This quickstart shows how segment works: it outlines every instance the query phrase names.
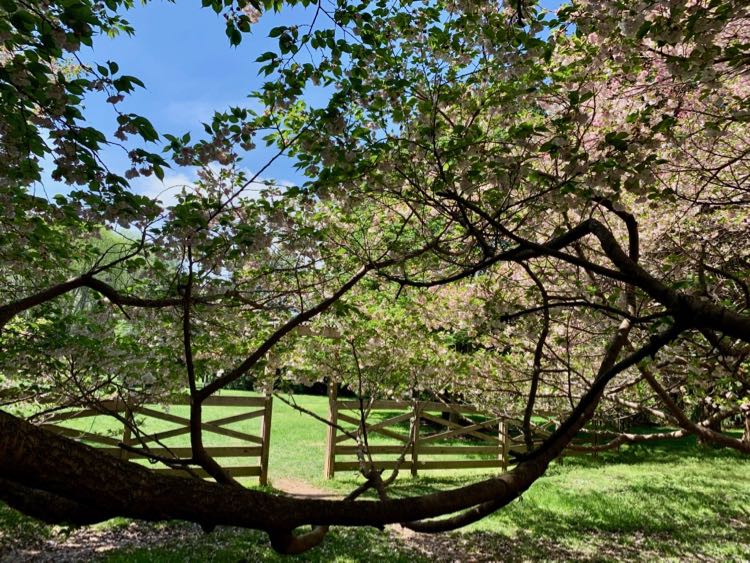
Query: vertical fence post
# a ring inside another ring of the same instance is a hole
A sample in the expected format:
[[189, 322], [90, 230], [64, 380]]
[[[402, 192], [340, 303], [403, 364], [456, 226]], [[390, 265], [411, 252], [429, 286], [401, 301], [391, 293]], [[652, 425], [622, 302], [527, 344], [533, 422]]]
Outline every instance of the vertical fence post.
[[599, 430], [601, 430], [601, 421], [596, 418], [590, 422], [593, 427], [594, 433], [594, 459], [599, 459], [599, 449], [598, 451], [599, 443]]
[[[133, 424], [133, 415], [129, 405], [119, 398], [116, 401], [114, 406], [115, 410], [119, 410], [119, 404], [121, 401], [124, 406], [125, 416], [127, 423], [123, 423], [123, 432], [122, 443], [125, 445], [131, 445], [132, 441], [131, 429], [129, 425]], [[126, 461], [130, 458], [130, 452], [122, 447], [119, 455], [121, 460]]]
[[337, 409], [337, 384], [333, 379], [329, 379], [328, 386], [328, 400], [329, 404], [328, 413], [328, 419], [329, 423], [326, 430], [326, 447], [324, 467], [324, 477], [331, 480], [335, 474], [335, 449], [336, 439]]
[[507, 418], [501, 418], [499, 424], [499, 437], [500, 443], [499, 454], [498, 456], [502, 463], [501, 465], [503, 473], [507, 471], [508, 465], [509, 437]]
[[413, 414], [410, 432], [410, 440], [412, 441], [411, 462], [411, 475], [414, 477], [418, 475], [418, 472], [419, 436], [421, 413], [421, 405], [419, 401], [415, 400], [413, 403]]
[[270, 447], [272, 417], [273, 397], [270, 390], [266, 392], [264, 400], [264, 411], [262, 419], [261, 436], [262, 443], [260, 461], [261, 471], [259, 481], [260, 485], [265, 486], [268, 484], [268, 471]]
[[[559, 456], [558, 456], [557, 460], [560, 465], [564, 465], [564, 459], [566, 454], [569, 450], [568, 451], [567, 447], [561, 451]], [[557, 430], [560, 426], [560, 422], [556, 420], [555, 425], [553, 432]]]
[[[125, 445], [131, 445], [131, 429], [127, 424], [123, 424], [124, 429], [123, 432], [122, 443]], [[122, 447], [121, 449], [119, 458], [124, 461], [128, 460], [130, 456], [130, 452]], [[132, 418], [128, 415], [128, 422], [132, 423]]]

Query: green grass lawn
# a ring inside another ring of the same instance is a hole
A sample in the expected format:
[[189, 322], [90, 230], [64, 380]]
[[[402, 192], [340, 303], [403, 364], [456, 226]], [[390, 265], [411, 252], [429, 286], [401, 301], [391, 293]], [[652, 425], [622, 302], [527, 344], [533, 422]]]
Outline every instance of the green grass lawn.
[[[420, 536], [407, 541], [394, 534], [371, 530], [334, 529], [324, 544], [299, 559], [313, 561], [524, 560], [750, 560], [750, 462], [735, 452], [698, 447], [692, 438], [680, 441], [643, 445], [599, 456], [568, 458], [552, 467], [523, 497], [497, 513], [462, 531], [425, 540]], [[269, 470], [270, 479], [297, 479], [344, 495], [362, 480], [352, 472], [339, 474], [332, 481], [323, 480], [325, 425], [275, 400]], [[142, 547], [128, 547], [107, 552], [102, 558], [111, 561], [248, 561], [276, 559], [261, 532], [225, 529], [207, 535], [182, 524], [161, 524], [166, 533], [163, 542]], [[3, 551], [49, 540], [63, 541], [67, 530], [38, 525], [6, 508], [0, 510], [0, 561]], [[433, 471], [412, 479], [406, 471], [393, 488], [393, 495], [412, 495], [455, 487], [487, 474], [477, 470]], [[325, 416], [327, 405], [326, 397], [296, 397], [303, 407]], [[122, 519], [99, 525], [99, 530], [131, 529], [134, 525]], [[256, 419], [231, 427], [257, 433], [260, 422]], [[171, 427], [158, 421], [149, 432]], [[170, 413], [185, 415], [184, 407], [172, 407]], [[104, 427], [103, 419], [93, 425], [89, 419], [87, 428]], [[230, 445], [233, 439], [220, 437], [220, 445]], [[253, 487], [258, 479], [247, 478], [246, 484]], [[216, 417], [229, 415], [226, 409]]]

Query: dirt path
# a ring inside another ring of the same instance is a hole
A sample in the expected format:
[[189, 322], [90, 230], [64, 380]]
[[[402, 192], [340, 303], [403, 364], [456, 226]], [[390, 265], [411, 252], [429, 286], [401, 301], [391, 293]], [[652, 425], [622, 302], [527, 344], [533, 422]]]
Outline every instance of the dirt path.
[[[460, 557], [456, 558], [451, 540], [439, 542], [437, 536], [418, 534], [397, 524], [386, 526], [387, 533], [396, 540], [424, 554], [439, 560], [461, 561]], [[299, 479], [279, 478], [273, 480], [273, 487], [292, 496], [300, 498], [316, 498], [334, 500], [344, 497], [329, 490], [325, 490]]]
[[[468, 534], [420, 534], [395, 524], [386, 526], [386, 531], [394, 542], [419, 553], [435, 563], [456, 563], [469, 562], [474, 563], [508, 561], [525, 561], [530, 558], [522, 553], [518, 554], [513, 540], [500, 535], [487, 532], [475, 532]], [[296, 479], [279, 478], [272, 481], [274, 487], [292, 496], [304, 498], [342, 499], [343, 495], [319, 488], [304, 481]], [[549, 553], [563, 559], [576, 559], [576, 553], [562, 553], [557, 545], [549, 545]]]
[[324, 490], [299, 479], [283, 478], [273, 479], [272, 484], [274, 488], [294, 497], [305, 498], [320, 498], [333, 500], [343, 498], [342, 496], [331, 491]]

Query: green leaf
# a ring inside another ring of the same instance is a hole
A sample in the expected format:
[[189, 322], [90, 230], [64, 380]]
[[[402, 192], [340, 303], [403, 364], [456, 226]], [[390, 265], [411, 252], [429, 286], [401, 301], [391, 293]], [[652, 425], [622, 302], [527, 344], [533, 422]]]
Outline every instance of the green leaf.
[[605, 135], [605, 142], [620, 151], [626, 150], [628, 146], [628, 137], [627, 133], [621, 132], [610, 132]]

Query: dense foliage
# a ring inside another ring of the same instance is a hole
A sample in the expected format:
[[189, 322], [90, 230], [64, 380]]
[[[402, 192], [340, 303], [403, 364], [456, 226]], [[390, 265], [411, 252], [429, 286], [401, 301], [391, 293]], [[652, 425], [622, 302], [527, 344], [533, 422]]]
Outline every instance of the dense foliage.
[[[162, 140], [145, 117], [119, 112], [118, 105], [141, 81], [118, 73], [116, 61], [90, 67], [76, 60], [77, 49], [102, 33], [133, 32], [121, 15], [131, 2], [62, 0], [33, 4], [12, 0], [0, 3], [1, 204], [0, 372], [9, 403], [16, 399], [93, 404], [116, 393], [135, 401], [189, 387], [196, 424], [205, 398], [246, 378], [260, 385], [334, 378], [371, 395], [447, 394], [520, 417], [530, 450], [512, 473], [471, 489], [472, 494], [413, 502], [409, 512], [342, 512], [323, 521], [309, 520], [303, 507], [286, 521], [271, 508], [239, 523], [268, 530], [278, 550], [296, 551], [321, 538], [324, 528], [301, 540], [290, 533], [300, 523], [374, 524], [408, 518], [418, 531], [438, 531], [465, 524], [509, 502], [536, 480], [599, 406], [614, 417], [648, 416], [705, 439], [750, 453], [750, 249], [748, 122], [750, 118], [750, 9], [743, 0], [580, 1], [549, 12], [533, 2], [436, 1], [302, 3], [301, 21], [270, 30], [279, 48], [257, 56], [267, 82], [254, 96], [265, 112], [235, 106], [216, 113], [197, 142], [188, 135], [162, 135], [169, 161], [138, 144]], [[100, 148], [111, 141], [84, 121], [83, 96], [103, 91], [117, 116], [117, 131], [133, 167], [112, 173], [100, 157]], [[151, 174], [162, 177], [165, 166], [192, 167], [200, 179], [168, 207], [131, 192], [126, 179]], [[243, 170], [258, 142], [292, 159], [307, 180], [300, 186], [281, 186]], [[279, 2], [226, 1], [203, 4], [226, 16], [228, 41], [236, 45], [266, 11], [285, 9]], [[167, 462], [200, 466], [228, 488], [234, 481], [205, 452], [198, 423], [192, 432], [192, 457]], [[532, 450], [532, 417], [538, 409], [560, 411], [560, 427], [541, 447]], [[92, 507], [91, 502], [39, 477], [24, 481], [0, 468], [0, 478]], [[33, 193], [44, 169], [72, 190], [51, 200]], [[723, 420], [747, 426], [743, 439], [720, 432]], [[644, 438], [614, 431], [605, 447]], [[382, 490], [382, 480], [362, 459], [369, 486]], [[463, 509], [469, 511], [437, 523], [422, 519]], [[203, 513], [179, 516], [211, 524], [215, 517]]]

